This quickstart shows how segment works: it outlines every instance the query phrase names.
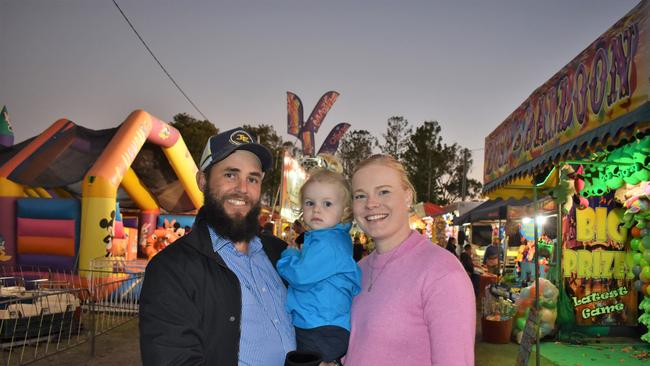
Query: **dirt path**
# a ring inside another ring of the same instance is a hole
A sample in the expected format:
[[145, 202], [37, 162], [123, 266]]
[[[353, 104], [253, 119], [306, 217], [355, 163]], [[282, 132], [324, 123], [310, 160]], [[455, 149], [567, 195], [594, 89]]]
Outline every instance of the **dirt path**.
[[138, 320], [132, 320], [125, 324], [109, 331], [109, 332], [96, 338], [96, 342], [95, 357], [91, 357], [91, 345], [90, 341], [39, 361], [29, 364], [36, 366], [85, 365], [92, 366], [113, 366], [117, 365], [121, 366], [142, 365], [140, 358], [138, 324]]

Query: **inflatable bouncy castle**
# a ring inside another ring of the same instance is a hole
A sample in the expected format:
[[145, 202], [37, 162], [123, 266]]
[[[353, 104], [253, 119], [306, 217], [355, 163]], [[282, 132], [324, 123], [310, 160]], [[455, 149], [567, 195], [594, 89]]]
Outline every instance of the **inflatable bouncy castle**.
[[147, 238], [154, 232], [160, 215], [179, 215], [178, 223], [184, 215], [193, 215], [202, 204], [203, 198], [194, 178], [198, 170], [178, 130], [142, 110], [136, 110], [118, 127], [102, 130], [90, 130], [65, 119], [58, 120], [39, 135], [15, 145], [0, 146], [0, 262], [9, 265], [31, 265], [70, 270], [90, 269], [90, 262], [98, 257], [119, 256], [134, 259], [139, 246], [141, 254]]

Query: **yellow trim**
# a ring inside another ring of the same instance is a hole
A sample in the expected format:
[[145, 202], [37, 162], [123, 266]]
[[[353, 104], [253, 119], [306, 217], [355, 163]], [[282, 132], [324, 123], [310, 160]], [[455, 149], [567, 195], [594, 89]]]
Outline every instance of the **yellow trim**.
[[24, 192], [28, 197], [33, 198], [40, 198], [40, 197], [36, 191], [32, 188], [28, 187], [25, 187], [24, 190]]
[[129, 167], [125, 173], [121, 183], [121, 186], [141, 210], [157, 210], [159, 207], [155, 199], [149, 191], [145, 187], [139, 179], [131, 167]]
[[[82, 184], [82, 201], [81, 212], [82, 229], [79, 254], [80, 258], [79, 265], [80, 269], [89, 268], [92, 259], [105, 256], [107, 252], [103, 239], [110, 233], [98, 223], [110, 219], [110, 214], [115, 208], [115, 200], [118, 188], [121, 184], [142, 211], [159, 212], [157, 201], [142, 184], [131, 168], [132, 163], [152, 132], [155, 123], [163, 123], [142, 110], [136, 110], [129, 115], [84, 178]], [[199, 208], [202, 204], [202, 197], [195, 179], [197, 168], [180, 135], [175, 144], [168, 148], [161, 147], [195, 207]]]
[[54, 188], [55, 193], [61, 198], [72, 198], [72, 196], [69, 192], [62, 188]]
[[0, 177], [0, 197], [24, 197], [25, 195], [23, 186], [12, 181], [4, 177]]
[[39, 197], [44, 198], [52, 198], [51, 194], [41, 187], [38, 187], [34, 189], [39, 196]]
[[555, 166], [553, 169], [542, 183], [536, 185], [534, 184], [532, 175], [528, 175], [516, 178], [507, 184], [491, 191], [487, 193], [487, 197], [492, 200], [500, 198], [505, 200], [511, 198], [518, 199], [527, 198], [533, 200], [533, 188], [536, 186], [539, 191], [553, 188], [557, 186], [559, 182], [559, 169]]
[[175, 144], [168, 148], [162, 148], [162, 149], [185, 191], [195, 207], [198, 209], [203, 205], [203, 195], [197, 184], [196, 177], [198, 170], [184, 141], [181, 136]]

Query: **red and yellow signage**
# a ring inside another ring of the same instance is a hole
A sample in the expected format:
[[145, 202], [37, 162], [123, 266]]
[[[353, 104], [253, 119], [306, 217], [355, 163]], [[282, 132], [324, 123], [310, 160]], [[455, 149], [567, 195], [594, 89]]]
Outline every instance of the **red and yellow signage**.
[[643, 1], [635, 8], [538, 89], [485, 139], [484, 184], [488, 184], [512, 170], [588, 132], [615, 120], [649, 103], [650, 79], [650, 32], [649, 1]]

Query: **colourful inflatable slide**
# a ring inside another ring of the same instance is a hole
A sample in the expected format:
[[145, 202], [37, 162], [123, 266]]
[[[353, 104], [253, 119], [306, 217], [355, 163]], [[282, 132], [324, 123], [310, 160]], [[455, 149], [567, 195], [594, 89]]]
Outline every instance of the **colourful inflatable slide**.
[[[115, 234], [116, 202], [123, 202], [120, 206], [139, 210], [140, 241], [155, 227], [159, 212], [182, 213], [201, 207], [203, 198], [195, 180], [197, 168], [177, 129], [141, 110], [136, 110], [117, 128], [97, 131], [83, 128], [66, 119], [59, 120], [38, 136], [15, 146], [0, 150], [0, 225], [0, 261], [11, 264], [26, 264], [53, 265], [67, 268], [72, 263], [77, 262], [80, 270], [90, 269], [91, 260], [106, 256], [110, 251], [111, 240]], [[29, 209], [18, 212], [25, 197], [40, 197], [45, 202], [65, 198], [80, 202], [80, 209], [71, 206], [53, 211], [69, 213], [58, 215], [41, 215], [38, 203], [28, 203]], [[34, 259], [33, 255], [45, 256]]]

